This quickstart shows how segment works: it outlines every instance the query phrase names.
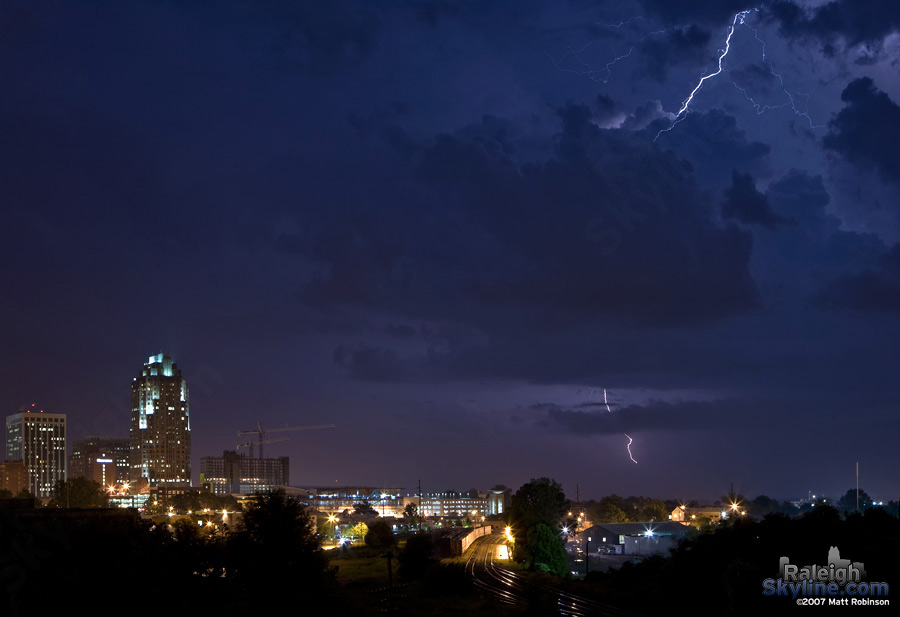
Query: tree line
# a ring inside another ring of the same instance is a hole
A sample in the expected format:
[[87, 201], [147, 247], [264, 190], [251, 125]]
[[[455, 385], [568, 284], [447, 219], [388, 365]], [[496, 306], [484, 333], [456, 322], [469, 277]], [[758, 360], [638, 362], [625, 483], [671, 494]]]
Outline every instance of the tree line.
[[86, 594], [99, 599], [109, 594], [126, 602], [163, 603], [167, 614], [186, 614], [190, 611], [223, 610], [228, 614], [282, 608], [285, 604], [310, 608], [332, 606], [341, 599], [331, 570], [314, 531], [312, 518], [301, 504], [280, 491], [260, 495], [244, 509], [242, 523], [228, 527], [205, 524], [191, 517], [159, 517], [153, 520], [142, 519], [132, 510], [115, 511], [94, 509], [55, 512], [45, 509], [18, 511], [0, 509], [0, 615], [16, 617], [32, 614], [39, 599], [41, 613], [66, 612], [85, 602]]

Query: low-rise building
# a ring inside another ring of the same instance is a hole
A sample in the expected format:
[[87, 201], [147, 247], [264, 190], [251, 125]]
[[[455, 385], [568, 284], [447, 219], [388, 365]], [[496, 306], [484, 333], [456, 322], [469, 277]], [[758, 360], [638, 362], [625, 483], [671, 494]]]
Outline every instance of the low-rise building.
[[402, 517], [406, 503], [411, 501], [416, 504], [416, 499], [402, 497], [402, 488], [388, 487], [384, 488], [374, 487], [350, 486], [336, 487], [318, 487], [304, 490], [305, 495], [298, 495], [299, 499], [307, 505], [326, 515], [340, 515], [345, 511], [354, 512], [356, 504], [366, 503], [380, 516]]
[[728, 512], [722, 506], [705, 506], [699, 507], [679, 506], [672, 511], [669, 517], [671, 521], [690, 524], [704, 518], [716, 520], [727, 517]]
[[632, 523], [613, 523], [597, 524], [581, 532], [581, 541], [587, 543], [589, 552], [604, 548], [611, 549], [617, 554], [630, 555], [640, 555], [663, 554], [676, 547], [679, 541], [687, 535], [690, 531], [689, 527], [679, 522], [636, 522]]
[[487, 516], [501, 515], [507, 512], [511, 504], [511, 489], [503, 487], [498, 487], [492, 489], [487, 492]]
[[[418, 515], [426, 517], [451, 517], [479, 519], [486, 516], [488, 509], [488, 499], [486, 494], [482, 493], [475, 495], [468, 493], [459, 493], [451, 491], [438, 493], [424, 494], [421, 498], [421, 503], [414, 501], [418, 507]], [[411, 498], [416, 500], [419, 498]]]

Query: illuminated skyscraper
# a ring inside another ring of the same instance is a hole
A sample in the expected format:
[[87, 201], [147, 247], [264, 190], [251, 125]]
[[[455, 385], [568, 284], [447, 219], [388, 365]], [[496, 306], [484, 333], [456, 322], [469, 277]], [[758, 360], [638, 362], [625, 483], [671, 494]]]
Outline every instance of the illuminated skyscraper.
[[132, 482], [138, 482], [145, 477], [150, 487], [172, 488], [191, 486], [191, 442], [188, 389], [187, 383], [169, 355], [161, 353], [150, 357], [139, 375], [132, 383], [132, 410], [130, 440], [130, 472]]
[[52, 488], [57, 481], [66, 479], [66, 414], [46, 413], [33, 407], [24, 411], [8, 416], [6, 420], [6, 458], [10, 461], [22, 461], [27, 471], [28, 490], [41, 499], [50, 497]]

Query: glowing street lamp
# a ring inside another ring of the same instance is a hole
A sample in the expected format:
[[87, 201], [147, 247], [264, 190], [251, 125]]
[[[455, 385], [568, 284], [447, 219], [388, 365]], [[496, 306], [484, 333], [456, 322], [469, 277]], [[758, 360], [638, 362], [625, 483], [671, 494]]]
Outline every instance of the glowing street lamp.
[[337, 517], [332, 514], [328, 516], [327, 520], [331, 523], [332, 529], [332, 543], [335, 539], [335, 524], [337, 520]]

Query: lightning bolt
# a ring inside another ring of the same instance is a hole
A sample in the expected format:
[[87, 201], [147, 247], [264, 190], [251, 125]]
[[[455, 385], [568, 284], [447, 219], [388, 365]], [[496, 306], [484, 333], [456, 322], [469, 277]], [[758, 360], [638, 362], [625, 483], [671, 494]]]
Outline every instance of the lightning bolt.
[[[740, 91], [756, 110], [758, 116], [769, 110], [782, 108], [790, 106], [792, 110], [797, 116], [805, 118], [809, 124], [810, 128], [823, 128], [825, 125], [815, 125], [808, 113], [797, 108], [794, 97], [787, 89], [781, 75], [775, 72], [774, 68], [774, 64], [766, 59], [766, 42], [759, 37], [758, 28], [754, 28], [742, 21], [742, 24], [754, 33], [754, 37], [760, 44], [762, 48], [761, 57], [762, 63], [768, 66], [770, 74], [777, 79], [784, 94], [788, 97], [788, 101], [780, 105], [762, 105], [756, 102], [745, 90], [732, 80], [732, 84]], [[797, 92], [797, 94], [806, 97], [807, 109], [809, 101], [809, 95]]]
[[[648, 19], [642, 16], [635, 16], [625, 20], [621, 21], [617, 24], [608, 24], [600, 22], [595, 22], [599, 25], [610, 28], [620, 28], [625, 25], [627, 25], [635, 21], [644, 21]], [[651, 21], [656, 21], [654, 20], [648, 20]]]
[[626, 447], [628, 452], [629, 457], [631, 461], [637, 464], [637, 462], [633, 457], [631, 450], [631, 445], [633, 441], [633, 439], [627, 434], [624, 435], [629, 439], [629, 441]]
[[[637, 465], [637, 461], [633, 457], [631, 450], [631, 445], [633, 440], [628, 434], [624, 434], [629, 440], [626, 446], [629, 458], [633, 462]], [[604, 405], [606, 406], [608, 413], [612, 413], [608, 401], [606, 388], [604, 388], [603, 391]]]
[[[773, 63], [766, 59], [766, 43], [759, 36], [758, 29], [752, 27], [746, 23], [747, 16], [753, 12], [758, 12], [760, 8], [754, 8], [736, 13], [728, 30], [724, 46], [718, 58], [716, 71], [703, 76], [688, 96], [682, 103], [681, 107], [674, 117], [673, 123], [668, 127], [659, 131], [653, 141], [657, 140], [662, 133], [669, 132], [686, 117], [694, 97], [702, 88], [704, 82], [721, 74], [724, 69], [725, 59], [729, 52], [732, 36], [738, 26], [743, 26], [754, 32], [754, 38], [762, 45], [762, 62], [768, 66], [771, 75], [777, 79], [788, 100], [784, 104], [772, 106], [759, 104], [743, 89], [732, 80], [731, 83], [744, 94], [745, 98], [749, 101], [759, 115], [769, 110], [790, 106], [795, 114], [806, 119], [811, 128], [821, 128], [825, 125], [814, 125], [812, 119], [806, 111], [802, 111], [796, 106], [794, 95], [787, 90], [781, 75], [775, 72]], [[802, 95], [806, 96], [808, 107], [809, 95]]]
[[[607, 84], [612, 74], [612, 67], [620, 61], [630, 57], [636, 46], [643, 42], [646, 38], [666, 32], [668, 28], [647, 33], [634, 44], [630, 46], [626, 53], [620, 54], [611, 45], [612, 57], [601, 69], [595, 68], [583, 60], [581, 56], [586, 50], [594, 44], [596, 40], [592, 40], [578, 49], [570, 48], [557, 60], [551, 57], [551, 61], [557, 69], [563, 72], [569, 72], [578, 75], [586, 76], [593, 81]], [[640, 16], [636, 16], [615, 24], [597, 22], [597, 25], [607, 28], [621, 29], [635, 21], [656, 21]], [[581, 66], [576, 68], [566, 68], [560, 65], [570, 56]]]
[[[630, 56], [634, 48], [634, 45], [624, 54], [620, 55], [616, 55], [615, 48], [612, 49], [613, 57], [602, 69], [596, 69], [581, 59], [580, 55], [595, 42], [591, 41], [579, 49], [570, 48], [557, 60], [551, 57], [551, 61], [557, 69], [563, 72], [568, 72], [580, 75], [586, 76], [593, 81], [607, 83], [612, 73], [612, 67], [618, 62]], [[561, 65], [569, 55], [574, 58], [581, 68], [566, 68]]]
[[730, 50], [731, 39], [738, 23], [743, 24], [747, 14], [756, 9], [752, 9], [736, 13], [730, 26], [726, 37], [724, 49], [720, 50], [722, 52], [719, 57], [716, 71], [702, 77], [686, 99], [684, 100], [680, 109], [676, 114], [672, 125], [665, 129], [659, 131], [653, 141], [655, 142], [662, 133], [671, 131], [675, 126], [683, 120], [695, 95], [702, 87], [705, 81], [718, 75], [722, 72], [724, 60]]

